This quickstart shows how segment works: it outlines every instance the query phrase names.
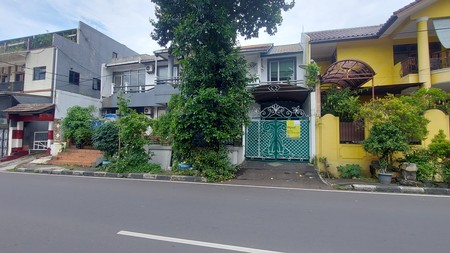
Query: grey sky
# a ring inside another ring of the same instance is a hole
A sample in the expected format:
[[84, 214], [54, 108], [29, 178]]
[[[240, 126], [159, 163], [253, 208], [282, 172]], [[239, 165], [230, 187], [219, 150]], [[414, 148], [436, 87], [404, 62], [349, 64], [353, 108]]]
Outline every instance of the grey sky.
[[[148, 36], [153, 31], [148, 19], [154, 17], [154, 6], [150, 0], [32, 0], [25, 1], [21, 0], [2, 0], [0, 4], [0, 22], [3, 26], [0, 30], [0, 40], [8, 39], [68, 29], [76, 27], [79, 20], [84, 22], [140, 53], [146, 53], [150, 54], [161, 47]], [[295, 43], [300, 42], [301, 31], [315, 31], [383, 24], [394, 12], [414, 0], [378, 0], [374, 1], [360, 0], [296, 0], [296, 6], [290, 11], [283, 14], [284, 21], [275, 36], [269, 36], [262, 31], [259, 37], [251, 40], [240, 40], [241, 45], [268, 43], [274, 43], [278, 45]]]

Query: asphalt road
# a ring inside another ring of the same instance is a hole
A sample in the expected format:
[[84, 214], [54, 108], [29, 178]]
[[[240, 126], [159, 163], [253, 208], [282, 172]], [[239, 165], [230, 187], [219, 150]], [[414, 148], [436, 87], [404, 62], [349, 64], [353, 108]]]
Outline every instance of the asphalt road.
[[195, 253], [210, 252], [259, 252], [263, 253], [286, 252], [439, 252], [450, 252], [450, 198], [442, 196], [426, 196], [360, 193], [310, 190], [258, 188], [224, 185], [178, 183], [44, 175], [0, 173], [0, 253], [95, 252], [171, 252]]

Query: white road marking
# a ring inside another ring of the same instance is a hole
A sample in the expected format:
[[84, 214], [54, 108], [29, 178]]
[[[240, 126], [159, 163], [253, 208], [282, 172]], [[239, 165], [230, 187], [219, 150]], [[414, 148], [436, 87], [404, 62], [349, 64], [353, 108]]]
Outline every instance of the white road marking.
[[213, 248], [240, 252], [255, 253], [283, 253], [283, 252], [263, 250], [259, 249], [249, 248], [222, 244], [206, 242], [200, 241], [190, 240], [178, 238], [161, 236], [141, 233], [132, 232], [128, 231], [120, 231], [116, 234], [140, 238], [155, 240], [175, 243], [191, 245], [203, 247]]

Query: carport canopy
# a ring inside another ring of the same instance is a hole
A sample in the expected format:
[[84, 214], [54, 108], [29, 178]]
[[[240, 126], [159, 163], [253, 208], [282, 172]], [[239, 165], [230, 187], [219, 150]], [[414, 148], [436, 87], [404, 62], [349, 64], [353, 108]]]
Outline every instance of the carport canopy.
[[360, 87], [364, 84], [374, 78], [375, 73], [371, 66], [366, 63], [360, 60], [354, 59], [346, 59], [344, 60], [338, 61], [330, 65], [322, 76], [321, 80], [321, 84], [332, 84], [342, 88], [347, 88], [356, 89]]

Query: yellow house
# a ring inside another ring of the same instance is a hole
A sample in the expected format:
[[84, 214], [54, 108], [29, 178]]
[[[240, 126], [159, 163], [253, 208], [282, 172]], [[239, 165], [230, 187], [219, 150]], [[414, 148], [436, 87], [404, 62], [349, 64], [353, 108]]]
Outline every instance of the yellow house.
[[[303, 33], [303, 42], [307, 49], [310, 60], [314, 60], [321, 68], [322, 86], [328, 84], [336, 85], [340, 87], [363, 88], [363, 93], [369, 98], [388, 93], [395, 94], [402, 94], [421, 87], [438, 87], [450, 93], [450, 0], [417, 0], [394, 12], [392, 16], [383, 25]], [[369, 164], [373, 157], [364, 151], [361, 144], [341, 141], [342, 135], [339, 119], [331, 115], [325, 115], [317, 120], [316, 143], [316, 157], [328, 158], [330, 173], [337, 175], [336, 167], [343, 164], [358, 163], [368, 170]], [[431, 120], [428, 128], [429, 132], [428, 138], [421, 145], [428, 145], [432, 138], [441, 128], [449, 138], [449, 120], [448, 115], [436, 110], [427, 111], [426, 117]], [[367, 136], [367, 131], [361, 134]]]

